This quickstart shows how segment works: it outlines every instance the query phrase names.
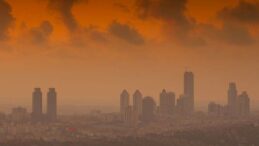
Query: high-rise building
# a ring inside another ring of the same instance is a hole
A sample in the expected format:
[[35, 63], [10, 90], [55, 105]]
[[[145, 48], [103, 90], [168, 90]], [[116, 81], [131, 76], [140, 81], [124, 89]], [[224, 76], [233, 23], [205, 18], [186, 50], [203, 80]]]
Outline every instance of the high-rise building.
[[124, 121], [127, 126], [131, 127], [135, 127], [138, 123], [138, 117], [137, 113], [133, 108], [132, 106], [128, 106], [125, 110], [124, 117]]
[[238, 96], [237, 103], [237, 111], [238, 115], [243, 116], [245, 116], [249, 114], [250, 112], [250, 99], [247, 93], [248, 92], [243, 92], [242, 94]]
[[17, 108], [13, 108], [11, 114], [11, 120], [14, 122], [20, 123], [21, 122], [26, 122], [29, 118], [29, 114], [27, 113], [27, 109], [25, 108], [19, 107], [15, 107]]
[[55, 90], [55, 88], [49, 88], [49, 90], [47, 94], [47, 113], [46, 115], [48, 120], [53, 121], [55, 121], [57, 118], [57, 94]]
[[156, 104], [153, 98], [151, 97], [146, 97], [143, 99], [142, 110], [142, 120], [145, 122], [149, 122], [153, 120], [155, 116]]
[[189, 98], [188, 97], [184, 95], [180, 95], [180, 96], [177, 100], [176, 109], [179, 114], [185, 114], [189, 113], [188, 104], [189, 104], [188, 101], [189, 103]]
[[35, 88], [33, 93], [32, 94], [32, 120], [35, 122], [39, 122], [43, 119], [42, 104], [42, 93], [40, 88]]
[[224, 114], [223, 111], [223, 107], [219, 104], [217, 104], [213, 102], [211, 102], [210, 104], [209, 102], [208, 109], [208, 114], [212, 116], [219, 116]]
[[120, 111], [121, 115], [124, 115], [125, 114], [125, 110], [129, 107], [129, 96], [130, 96], [128, 92], [126, 91], [128, 90], [123, 90], [123, 91], [120, 96]]
[[191, 72], [185, 72], [184, 75], [184, 94], [189, 97], [194, 98], [194, 74]]
[[175, 93], [173, 92], [168, 92], [167, 94], [169, 101], [169, 107], [171, 107], [175, 108], [176, 104], [175, 98], [176, 100]]
[[168, 109], [166, 108], [168, 108], [167, 103], [168, 105], [167, 97], [167, 93], [165, 89], [164, 88], [160, 94], [160, 100], [159, 98], [160, 103], [159, 108], [159, 112], [162, 114], [167, 114], [168, 110], [167, 112]]
[[133, 95], [133, 110], [138, 114], [136, 115], [141, 115], [142, 113], [142, 97], [143, 99], [141, 92], [138, 90], [137, 89]]
[[185, 96], [187, 101], [186, 102], [186, 106], [188, 113], [190, 113], [194, 112], [194, 74], [191, 72], [185, 72], [184, 75], [184, 96]]
[[175, 107], [175, 94], [172, 92], [166, 92], [165, 88], [160, 94], [160, 105], [159, 109], [161, 114], [172, 114], [173, 111]]
[[234, 115], [238, 114], [236, 113], [237, 111], [237, 93], [238, 95], [236, 85], [235, 83], [231, 83], [229, 84], [228, 95], [228, 104], [229, 114]]
[[233, 116], [244, 116], [249, 114], [250, 112], [250, 99], [247, 93], [248, 92], [242, 92], [242, 94], [238, 95], [238, 93], [237, 88], [235, 83], [231, 83], [229, 84], [228, 95], [228, 105], [227, 103], [228, 111], [228, 115]]

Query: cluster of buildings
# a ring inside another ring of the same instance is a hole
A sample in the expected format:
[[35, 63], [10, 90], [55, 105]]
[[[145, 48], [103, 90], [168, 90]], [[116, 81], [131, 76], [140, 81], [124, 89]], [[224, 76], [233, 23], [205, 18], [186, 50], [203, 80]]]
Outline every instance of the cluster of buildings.
[[120, 107], [121, 119], [125, 122], [131, 125], [135, 125], [140, 120], [147, 122], [153, 120], [156, 114], [163, 115], [182, 114], [186, 115], [187, 114], [192, 114], [194, 111], [194, 76], [192, 72], [185, 72], [184, 75], [184, 94], [182, 95], [176, 100], [175, 93], [173, 92], [168, 92], [164, 89], [160, 94], [159, 102], [159, 106], [158, 107], [153, 97], [147, 96], [148, 97], [143, 97], [143, 96], [139, 90], [136, 90], [134, 94], [133, 95], [133, 105], [130, 105], [130, 94], [126, 91], [128, 90], [123, 90], [123, 91], [120, 96]]
[[245, 116], [249, 115], [250, 111], [250, 99], [246, 91], [242, 92], [239, 96], [238, 94], [237, 87], [235, 83], [231, 83], [229, 84], [228, 95], [228, 102], [225, 106], [211, 102], [208, 106], [208, 112], [210, 115], [221, 116], [229, 116], [234, 117], [241, 116]]
[[[184, 92], [177, 100], [174, 92], [169, 92], [164, 89], [160, 94], [159, 99], [159, 104], [157, 105], [153, 97], [148, 96], [144, 98], [142, 94], [139, 90], [136, 90], [132, 97], [134, 98], [131, 106], [130, 104], [130, 95], [127, 90], [123, 90], [120, 96], [120, 112], [122, 121], [128, 124], [133, 125], [137, 124], [139, 120], [140, 121], [147, 122], [153, 120], [155, 116], [159, 115], [160, 117], [176, 115], [185, 116], [192, 115], [194, 112], [194, 74], [191, 72], [184, 72]], [[235, 83], [230, 83], [228, 91], [228, 104], [225, 106], [212, 102], [208, 106], [208, 114], [218, 116], [245, 116], [249, 114], [250, 110], [250, 99], [247, 92], [242, 92], [239, 96], [236, 85]]]
[[46, 112], [44, 115], [43, 110], [43, 95], [41, 89], [42, 88], [35, 88], [32, 94], [32, 112], [30, 113], [28, 113], [27, 109], [22, 107], [17, 107], [12, 109], [12, 111], [10, 115], [10, 120], [14, 122], [26, 122], [31, 121], [36, 123], [39, 122], [44, 122], [49, 121], [47, 122], [55, 121], [57, 118], [57, 94], [55, 88], [49, 88], [49, 90], [47, 94], [47, 101]]
[[45, 115], [43, 114], [43, 110], [42, 93], [41, 88], [35, 88], [33, 93], [32, 94], [32, 110], [31, 117], [33, 122], [49, 121], [55, 121], [57, 118], [57, 94], [55, 90], [55, 88], [49, 88], [49, 90], [47, 94], [47, 110]]

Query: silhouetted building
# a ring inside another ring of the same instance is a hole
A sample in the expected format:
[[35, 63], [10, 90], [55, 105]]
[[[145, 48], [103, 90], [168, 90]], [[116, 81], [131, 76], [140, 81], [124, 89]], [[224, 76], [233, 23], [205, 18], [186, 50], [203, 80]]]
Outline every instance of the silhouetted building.
[[219, 104], [217, 104], [213, 102], [211, 102], [210, 104], [209, 102], [208, 109], [208, 114], [212, 116], [219, 116], [224, 114], [223, 108], [224, 107]]
[[14, 122], [20, 123], [22, 122], [26, 122], [29, 118], [29, 113], [28, 115], [27, 110], [26, 108], [18, 107], [17, 108], [13, 108], [11, 114], [11, 120]]
[[235, 83], [231, 83], [229, 84], [228, 95], [228, 112], [230, 116], [244, 116], [249, 114], [250, 110], [250, 99], [247, 93], [248, 92], [244, 92], [240, 95], [238, 95], [238, 93], [237, 88]]
[[40, 88], [35, 88], [33, 93], [32, 94], [32, 119], [34, 122], [38, 122], [42, 121], [43, 117], [42, 106], [42, 93]]
[[194, 112], [194, 76], [192, 72], [185, 72], [184, 75], [184, 95], [186, 98], [186, 102], [185, 100], [186, 106], [186, 108], [185, 106], [187, 112], [190, 113]]
[[128, 106], [125, 111], [124, 120], [125, 124], [130, 127], [135, 127], [138, 123], [138, 117], [137, 113], [133, 108], [132, 106]]
[[156, 104], [153, 98], [151, 97], [146, 97], [143, 99], [142, 110], [142, 119], [144, 122], [148, 122], [153, 120], [155, 116]]
[[136, 115], [141, 115], [142, 113], [142, 97], [143, 99], [141, 92], [138, 90], [137, 89], [133, 95], [133, 110], [138, 114]]
[[231, 83], [229, 84], [228, 95], [228, 106], [229, 114], [232, 115], [232, 116], [237, 114], [237, 93], [238, 95], [236, 85], [235, 83]]
[[180, 95], [180, 96], [177, 100], [176, 111], [177, 109], [178, 114], [185, 114], [190, 113], [188, 106], [189, 103], [190, 105], [189, 99], [190, 98], [184, 95]]
[[166, 92], [165, 88], [160, 94], [160, 105], [159, 110], [161, 114], [172, 114], [175, 107], [175, 94], [172, 92]]
[[124, 115], [125, 114], [125, 110], [129, 107], [129, 92], [128, 94], [127, 90], [123, 90], [123, 91], [120, 96], [120, 111], [121, 115]]
[[243, 92], [242, 94], [238, 96], [237, 103], [237, 111], [238, 115], [243, 116], [249, 115], [250, 111], [250, 100], [248, 95], [247, 92]]
[[57, 118], [57, 94], [55, 90], [55, 88], [49, 88], [49, 90], [47, 94], [47, 113], [46, 115], [48, 120], [53, 121], [55, 121]]

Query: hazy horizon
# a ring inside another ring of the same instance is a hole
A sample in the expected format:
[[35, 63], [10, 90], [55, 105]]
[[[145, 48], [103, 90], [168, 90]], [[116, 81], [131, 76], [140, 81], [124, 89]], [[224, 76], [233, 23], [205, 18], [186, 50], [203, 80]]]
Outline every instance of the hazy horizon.
[[258, 64], [259, 58], [259, 4], [258, 0], [246, 0], [242, 1], [236, 0], [214, 0], [210, 1], [196, 0], [127, 0], [123, 1], [117, 0], [108, 1], [104, 0], [71, 0], [67, 1], [37, 0], [0, 0], [0, 13], [1, 19], [0, 32], [0, 65], [1, 69], [0, 84], [0, 105], [30, 106], [33, 88], [42, 87], [45, 102], [47, 89], [54, 86], [57, 90], [59, 105], [102, 106], [109, 106], [117, 108], [119, 103], [119, 96], [123, 89], [127, 89], [132, 94], [138, 88], [144, 96], [152, 96], [158, 101], [159, 93], [164, 89], [175, 92], [178, 98], [183, 92], [183, 71], [190, 70], [195, 74], [195, 103], [198, 110], [207, 108], [207, 104], [212, 101], [223, 104], [227, 104], [227, 91], [229, 82], [236, 82], [240, 93], [246, 90], [251, 99], [252, 109], [259, 109], [259, 68]]
[[0, 0], [0, 145], [9, 146], [114, 146], [188, 146], [259, 146], [259, 15], [259, 0]]

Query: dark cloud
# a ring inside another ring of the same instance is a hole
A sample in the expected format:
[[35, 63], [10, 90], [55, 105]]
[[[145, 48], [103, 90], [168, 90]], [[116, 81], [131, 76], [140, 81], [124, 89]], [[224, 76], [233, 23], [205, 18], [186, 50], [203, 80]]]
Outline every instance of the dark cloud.
[[187, 0], [137, 0], [136, 3], [136, 8], [138, 16], [142, 19], [154, 18], [163, 21], [165, 25], [165, 31], [168, 35], [168, 36], [173, 38], [177, 40], [179, 42], [185, 45], [192, 45], [192, 46], [205, 44], [204, 40], [200, 37], [198, 37], [194, 35], [197, 24], [194, 19], [191, 18], [186, 15], [186, 10]]
[[222, 21], [223, 25], [220, 29], [210, 24], [199, 24], [192, 18], [186, 14], [187, 8], [186, 8], [188, 0], [136, 0], [136, 10], [138, 17], [144, 20], [150, 18], [157, 19], [163, 22], [165, 25], [163, 29], [170, 38], [181, 43], [181, 45], [190, 46], [199, 46], [206, 45], [208, 40], [211, 41], [220, 41], [220, 43], [235, 45], [247, 45], [254, 44], [255, 40], [249, 31], [249, 26], [243, 24], [258, 24], [259, 20], [259, 7], [258, 3], [252, 3], [241, 0], [235, 7], [226, 7], [218, 13], [218, 17]]
[[258, 3], [253, 3], [241, 0], [240, 0], [238, 4], [236, 6], [232, 7], [226, 7], [222, 9], [222, 10], [218, 12], [218, 17], [222, 22], [224, 27], [220, 28], [215, 28], [211, 27], [209, 32], [212, 36], [216, 37], [217, 40], [220, 40], [225, 43], [239, 46], [242, 45], [251, 45], [255, 43], [256, 39], [251, 35], [250, 30], [252, 28], [248, 27], [251, 25], [255, 25], [259, 23], [259, 7]]
[[220, 19], [224, 20], [222, 21], [234, 22], [244, 24], [244, 23], [249, 24], [258, 24], [259, 22], [259, 3], [253, 3], [242, 0], [240, 0], [238, 5], [235, 5], [237, 6], [231, 8], [227, 7], [220, 11], [218, 15]]
[[43, 21], [40, 25], [41, 26], [33, 28], [29, 31], [29, 35], [30, 37], [32, 42], [36, 44], [39, 44], [46, 43], [46, 40], [47, 42], [49, 38], [53, 31], [53, 27], [51, 23], [47, 21]]
[[15, 19], [14, 18], [11, 13], [12, 11], [12, 9], [10, 5], [4, 0], [0, 0], [0, 40], [6, 39], [8, 36], [8, 30], [12, 25], [13, 24]]
[[108, 41], [107, 38], [106, 34], [104, 32], [100, 32], [97, 27], [93, 26], [90, 26], [86, 28], [85, 31], [89, 38], [97, 42], [103, 43]]
[[145, 42], [143, 37], [136, 29], [132, 27], [127, 24], [123, 24], [119, 23], [116, 21], [115, 21], [109, 26], [108, 30], [110, 34], [129, 43], [132, 44], [137, 45], [141, 45], [145, 43], [143, 42]]
[[78, 23], [75, 18], [72, 12], [72, 9], [75, 4], [81, 2], [87, 2], [87, 0], [48, 0], [48, 7], [52, 10], [53, 10], [57, 12], [61, 18], [61, 19], [67, 28], [71, 31], [75, 31], [78, 27]]
[[116, 2], [115, 1], [114, 6], [120, 9], [124, 12], [130, 12], [130, 11], [129, 7], [123, 4], [123, 3]]
[[154, 17], [169, 21], [173, 19], [174, 20], [186, 21], [183, 19], [187, 19], [184, 13], [186, 10], [186, 8], [187, 0], [138, 0], [137, 4], [137, 8], [140, 13], [140, 16], [145, 17], [151, 16]]
[[183, 31], [183, 33], [187, 33], [195, 27], [195, 21], [185, 15], [186, 9], [187, 0], [139, 0], [142, 1], [142, 6], [145, 6], [141, 9], [147, 9], [142, 11], [146, 13], [146, 17], [150, 16], [155, 18], [160, 19], [167, 23], [172, 27], [176, 27], [173, 29], [176, 30]]
[[144, 19], [148, 17], [149, 15], [150, 10], [152, 5], [152, 1], [150, 0], [136, 0], [136, 8], [138, 17]]
[[240, 45], [249, 45], [254, 43], [254, 39], [251, 35], [247, 28], [240, 26], [229, 24], [224, 24], [224, 25], [220, 33], [219, 34], [219, 39], [221, 38], [222, 41], [224, 41], [229, 44]]
[[185, 0], [136, 0], [136, 9], [139, 17], [144, 19], [150, 17], [154, 17], [165, 20], [180, 19], [185, 18], [184, 13], [184, 12], [186, 9], [186, 5], [187, 1]]
[[202, 34], [207, 37], [207, 38], [220, 43], [228, 44], [236, 46], [245, 46], [250, 45], [255, 43], [255, 40], [249, 32], [247, 28], [242, 26], [236, 25], [235, 25], [232, 23], [227, 23], [225, 22], [221, 28], [218, 28], [211, 25], [204, 25], [203, 24], [202, 29], [206, 31]]

